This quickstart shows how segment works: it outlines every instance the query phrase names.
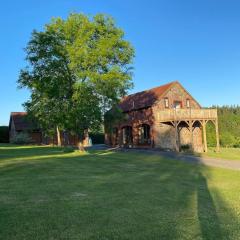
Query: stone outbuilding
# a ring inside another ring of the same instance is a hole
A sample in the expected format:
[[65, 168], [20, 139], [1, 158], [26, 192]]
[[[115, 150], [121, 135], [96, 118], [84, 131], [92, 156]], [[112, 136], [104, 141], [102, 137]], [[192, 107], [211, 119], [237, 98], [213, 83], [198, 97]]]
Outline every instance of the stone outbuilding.
[[106, 144], [113, 146], [140, 148], [155, 148], [179, 151], [182, 149], [188, 149], [192, 151], [199, 152], [207, 151], [206, 125], [210, 120], [215, 125], [216, 129], [217, 149], [219, 149], [218, 118], [217, 113], [217, 109], [204, 109], [178, 81], [175, 81], [162, 86], [130, 95], [123, 98], [120, 103], [119, 106], [124, 116], [124, 120], [120, 121], [112, 127], [112, 129], [105, 132], [105, 140]]

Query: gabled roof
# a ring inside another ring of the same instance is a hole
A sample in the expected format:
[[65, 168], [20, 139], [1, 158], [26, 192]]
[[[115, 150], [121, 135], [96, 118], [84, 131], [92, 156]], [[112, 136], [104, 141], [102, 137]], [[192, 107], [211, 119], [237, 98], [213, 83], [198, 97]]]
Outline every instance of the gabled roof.
[[[153, 106], [155, 102], [162, 98], [173, 85], [178, 84], [182, 87], [185, 92], [191, 96], [183, 87], [178, 81], [174, 81], [164, 85], [147, 90], [130, 95], [127, 96], [122, 99], [119, 105], [119, 106], [122, 110], [124, 112], [146, 108]], [[200, 106], [198, 103], [197, 104]]]
[[37, 129], [36, 124], [35, 124], [27, 117], [27, 113], [25, 112], [12, 112], [10, 116], [10, 120], [9, 127], [11, 127], [11, 123], [12, 121], [14, 122], [15, 130], [18, 131], [32, 130], [36, 130]]
[[127, 96], [123, 98], [119, 105], [123, 112], [126, 112], [131, 110], [135, 110], [152, 106], [160, 97], [162, 95], [176, 82], [172, 82], [167, 84], [147, 90], [130, 95]]

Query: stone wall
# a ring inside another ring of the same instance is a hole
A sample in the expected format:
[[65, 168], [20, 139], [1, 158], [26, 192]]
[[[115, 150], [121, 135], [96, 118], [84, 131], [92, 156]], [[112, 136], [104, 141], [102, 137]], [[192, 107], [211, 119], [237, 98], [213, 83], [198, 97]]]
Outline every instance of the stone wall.
[[159, 123], [161, 124], [155, 124], [154, 127], [154, 145], [156, 148], [167, 149], [175, 150], [175, 130], [173, 126], [163, 123]]
[[[155, 147], [162, 149], [165, 149], [176, 150], [176, 144], [175, 129], [172, 125], [164, 123], [160, 123], [162, 124], [156, 124], [154, 127], [154, 143]], [[177, 139], [180, 150], [182, 146], [186, 146], [187, 144], [191, 150], [192, 147], [195, 152], [202, 152], [203, 150], [203, 146], [202, 131], [201, 127], [197, 125], [193, 129], [193, 144], [192, 142], [192, 138], [191, 133], [189, 127], [184, 126], [178, 127], [178, 139]]]
[[203, 152], [203, 143], [202, 130], [201, 126], [197, 125], [196, 124], [193, 128], [193, 144], [192, 142], [192, 138], [191, 133], [189, 127], [182, 127], [180, 131], [179, 129], [179, 145], [181, 149], [181, 146], [188, 145], [191, 147], [192, 147], [195, 152]]

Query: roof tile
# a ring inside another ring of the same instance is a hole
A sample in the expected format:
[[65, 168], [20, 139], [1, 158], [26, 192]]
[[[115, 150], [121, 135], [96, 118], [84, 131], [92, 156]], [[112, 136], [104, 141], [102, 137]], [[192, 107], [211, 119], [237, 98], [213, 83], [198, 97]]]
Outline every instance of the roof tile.
[[121, 101], [119, 105], [123, 112], [126, 112], [143, 108], [146, 108], [152, 106], [161, 96], [168, 88], [176, 82], [172, 82], [158, 87], [152, 88], [152, 89], [140, 92], [124, 97]]

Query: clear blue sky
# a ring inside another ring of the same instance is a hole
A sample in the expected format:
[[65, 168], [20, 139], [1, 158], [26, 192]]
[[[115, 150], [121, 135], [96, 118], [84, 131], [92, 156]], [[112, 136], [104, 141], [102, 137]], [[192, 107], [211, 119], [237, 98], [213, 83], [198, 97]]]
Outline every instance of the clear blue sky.
[[17, 90], [16, 83], [20, 69], [25, 66], [23, 49], [26, 45], [33, 29], [39, 30], [53, 17], [59, 16], [65, 18], [70, 12], [82, 12], [87, 14], [108, 13], [114, 17], [118, 25], [125, 30], [126, 37], [134, 46], [136, 50], [134, 82], [135, 86], [131, 93], [157, 86], [173, 80], [179, 80], [203, 106], [210, 106], [214, 104], [240, 104], [240, 1], [226, 0], [128, 0], [45, 0], [38, 1], [28, 0], [16, 1], [10, 0], [1, 2], [0, 15], [0, 29], [1, 33], [0, 42], [0, 125], [8, 125], [10, 111], [23, 111], [22, 104], [30, 96], [26, 90]]

